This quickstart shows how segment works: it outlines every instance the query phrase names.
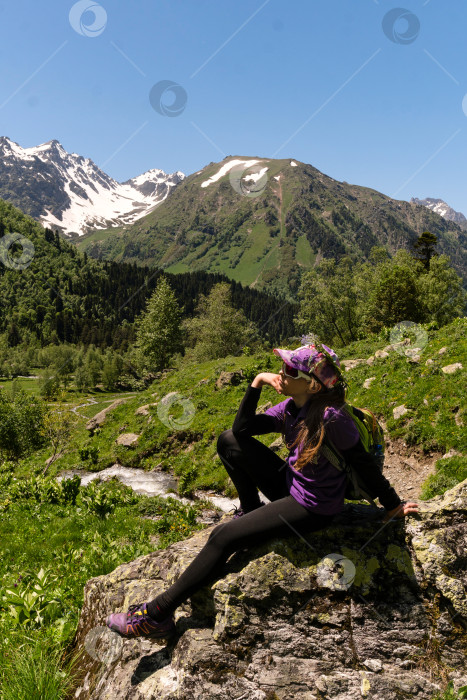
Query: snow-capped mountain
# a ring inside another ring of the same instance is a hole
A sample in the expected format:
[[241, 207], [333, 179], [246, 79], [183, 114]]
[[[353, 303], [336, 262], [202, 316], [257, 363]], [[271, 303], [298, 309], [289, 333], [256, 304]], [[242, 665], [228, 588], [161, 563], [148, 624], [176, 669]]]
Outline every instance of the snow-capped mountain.
[[0, 137], [0, 198], [7, 200], [48, 227], [69, 235], [75, 234], [82, 235], [89, 230], [106, 228], [131, 223], [150, 212], [167, 197], [172, 188], [184, 179], [185, 175], [181, 172], [166, 174], [163, 170], [153, 169], [120, 184], [98, 168], [93, 161], [74, 153], [68, 153], [56, 139], [32, 148], [23, 148], [6, 137]]
[[420, 199], [412, 197], [411, 202], [415, 204], [425, 206], [432, 210], [446, 219], [454, 222], [463, 228], [467, 230], [467, 219], [464, 214], [453, 209], [447, 203], [440, 199], [430, 198]]

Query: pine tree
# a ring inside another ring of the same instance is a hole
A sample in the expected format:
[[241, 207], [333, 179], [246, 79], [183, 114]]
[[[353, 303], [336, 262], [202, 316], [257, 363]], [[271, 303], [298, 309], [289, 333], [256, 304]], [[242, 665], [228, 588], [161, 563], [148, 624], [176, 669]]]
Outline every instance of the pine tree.
[[168, 366], [170, 361], [176, 353], [182, 350], [182, 340], [180, 324], [182, 313], [174, 293], [165, 276], [160, 277], [156, 289], [147, 302], [145, 310], [135, 322], [137, 331], [136, 340], [136, 361], [142, 371], [159, 371]]
[[437, 243], [437, 236], [428, 231], [424, 231], [412, 245], [414, 253], [414, 257], [422, 262], [427, 272], [430, 268], [430, 260], [437, 255], [435, 250]]

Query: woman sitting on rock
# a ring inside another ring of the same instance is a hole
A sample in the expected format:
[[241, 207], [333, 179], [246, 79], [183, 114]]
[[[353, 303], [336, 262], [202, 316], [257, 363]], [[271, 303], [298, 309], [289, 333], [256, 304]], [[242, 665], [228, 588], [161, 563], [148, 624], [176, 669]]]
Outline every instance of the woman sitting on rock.
[[[215, 527], [201, 551], [173, 585], [149, 602], [132, 605], [127, 613], [113, 613], [107, 619], [107, 626], [123, 637], [169, 637], [175, 630], [173, 611], [199, 589], [218, 578], [226, 561], [233, 552], [260, 544], [267, 540], [307, 533], [325, 528], [343, 508], [347, 477], [319, 453], [325, 434], [352, 465], [387, 511], [385, 520], [417, 511], [418, 505], [412, 502], [403, 503], [362, 445], [358, 431], [353, 421], [342, 408], [345, 402], [345, 385], [336, 354], [324, 345], [308, 344], [293, 351], [274, 349], [274, 353], [284, 361], [280, 373], [259, 373], [248, 387], [240, 405], [231, 430], [224, 431], [218, 438], [217, 451], [238, 492], [241, 508], [237, 509], [232, 519]], [[252, 436], [281, 431], [290, 452], [286, 461]], [[291, 397], [260, 414], [255, 413], [263, 385], [271, 385], [278, 393]], [[266, 505], [260, 500], [258, 489], [270, 500]]]

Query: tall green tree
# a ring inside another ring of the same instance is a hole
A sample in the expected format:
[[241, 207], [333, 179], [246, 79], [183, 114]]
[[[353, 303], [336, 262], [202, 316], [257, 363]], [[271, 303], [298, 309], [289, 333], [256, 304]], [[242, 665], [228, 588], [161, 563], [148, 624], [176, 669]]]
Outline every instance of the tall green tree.
[[414, 252], [414, 257], [422, 262], [427, 272], [430, 268], [430, 262], [433, 257], [437, 255], [436, 248], [438, 240], [436, 235], [428, 231], [424, 231], [411, 246]]
[[183, 349], [181, 327], [181, 321], [182, 311], [176, 297], [165, 276], [160, 277], [156, 289], [147, 302], [146, 308], [136, 321], [136, 362], [141, 371], [159, 371], [167, 367], [175, 354]]
[[44, 421], [47, 410], [45, 403], [38, 398], [30, 396], [21, 388], [14, 397], [0, 388], [0, 459], [18, 459], [43, 446], [46, 441], [43, 432]]
[[191, 319], [185, 319], [182, 325], [188, 336], [193, 348], [187, 352], [187, 357], [196, 361], [202, 361], [240, 354], [246, 344], [250, 346], [257, 338], [258, 333], [255, 325], [247, 320], [243, 311], [235, 309], [231, 303], [231, 296], [230, 285], [226, 283], [219, 283], [212, 288], [208, 296], [202, 295], [199, 300], [197, 310], [198, 315]]
[[123, 359], [119, 355], [108, 352], [105, 357], [102, 372], [102, 382], [106, 390], [114, 390], [119, 379], [122, 373], [123, 365]]
[[377, 265], [374, 271], [373, 284], [367, 299], [362, 302], [361, 322], [368, 331], [376, 332], [385, 327], [390, 327], [401, 321], [423, 322], [425, 320], [423, 305], [420, 296], [417, 281], [421, 271], [421, 265], [412, 259], [406, 251], [400, 249], [392, 260]]
[[355, 266], [349, 258], [344, 258], [338, 263], [331, 259], [324, 259], [316, 268], [304, 274], [299, 294], [302, 299], [299, 313], [295, 320], [297, 329], [305, 333], [316, 333], [324, 342], [335, 337], [343, 345], [358, 338], [357, 300], [358, 292], [353, 279]]
[[448, 257], [444, 255], [431, 257], [429, 270], [426, 274], [420, 275], [417, 282], [419, 293], [423, 306], [426, 319], [435, 321], [440, 326], [448, 323], [456, 317], [464, 316], [467, 312], [467, 293], [462, 284], [462, 280], [450, 266]]

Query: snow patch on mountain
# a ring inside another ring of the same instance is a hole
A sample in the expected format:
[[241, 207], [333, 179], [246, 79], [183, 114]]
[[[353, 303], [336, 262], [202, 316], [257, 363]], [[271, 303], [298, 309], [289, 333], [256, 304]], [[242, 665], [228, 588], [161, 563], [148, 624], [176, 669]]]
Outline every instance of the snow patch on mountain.
[[267, 167], [262, 167], [257, 173], [253, 173], [245, 175], [242, 179], [246, 181], [248, 180], [252, 181], [256, 183], [259, 180], [265, 175], [268, 169]]
[[[219, 171], [201, 184], [201, 187], [204, 188], [217, 181], [235, 167], [240, 165], [244, 165], [246, 169], [263, 161], [254, 159], [239, 160], [241, 159], [233, 159], [221, 167]], [[246, 176], [251, 179], [253, 179], [251, 175]], [[266, 168], [264, 171], [268, 170]]]
[[32, 148], [23, 148], [6, 137], [0, 137], [0, 197], [7, 199], [48, 227], [59, 229], [64, 233], [82, 235], [88, 231], [129, 224], [149, 213], [165, 199], [173, 188], [186, 177], [178, 171], [169, 175], [159, 169], [153, 169], [120, 184], [96, 166], [94, 162], [75, 153], [68, 153], [56, 139]]

